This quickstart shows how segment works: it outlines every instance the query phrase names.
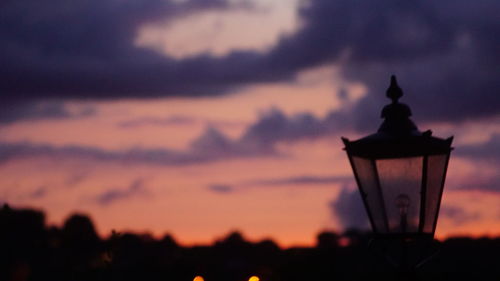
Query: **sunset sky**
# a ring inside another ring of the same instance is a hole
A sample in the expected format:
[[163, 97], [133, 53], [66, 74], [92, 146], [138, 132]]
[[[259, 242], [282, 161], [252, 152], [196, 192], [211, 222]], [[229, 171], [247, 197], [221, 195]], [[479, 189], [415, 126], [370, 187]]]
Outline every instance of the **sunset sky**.
[[0, 200], [16, 207], [31, 207], [46, 211], [47, 223], [59, 225], [73, 212], [90, 214], [100, 235], [108, 236], [112, 229], [162, 235], [169, 232], [182, 244], [209, 243], [233, 230], [241, 230], [251, 241], [270, 237], [283, 246], [312, 244], [319, 230], [341, 231], [351, 227], [367, 228], [367, 220], [340, 137], [357, 138], [376, 131], [381, 122], [380, 111], [389, 101], [384, 94], [394, 73], [405, 94], [401, 101], [409, 105], [420, 131], [431, 129], [437, 137], [455, 136], [436, 235], [439, 239], [454, 235], [500, 235], [500, 23], [500, 2], [496, 0], [401, 1], [397, 0], [102, 0], [75, 1], [59, 0], [6, 1], [0, 3]]

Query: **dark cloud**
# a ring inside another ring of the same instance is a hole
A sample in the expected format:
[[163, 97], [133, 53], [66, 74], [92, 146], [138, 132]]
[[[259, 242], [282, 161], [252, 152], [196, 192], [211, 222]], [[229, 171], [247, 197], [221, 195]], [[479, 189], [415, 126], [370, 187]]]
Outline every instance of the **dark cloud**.
[[218, 161], [226, 159], [253, 157], [271, 157], [280, 155], [271, 147], [260, 148], [254, 145], [243, 145], [238, 141], [232, 140], [213, 127], [208, 127], [206, 131], [196, 139], [192, 143], [189, 149], [185, 150], [177, 150], [162, 148], [133, 148], [122, 150], [108, 150], [96, 147], [76, 145], [57, 146], [48, 144], [38, 144], [26, 142], [0, 143], [0, 163], [5, 163], [12, 160], [42, 158], [50, 159], [54, 161], [69, 160], [85, 160], [101, 162], [114, 162], [122, 164], [146, 164], [172, 166], [196, 164]]
[[[276, 45], [267, 52], [235, 51], [219, 58], [203, 54], [184, 59], [174, 59], [148, 50], [135, 47], [133, 41], [138, 27], [146, 23], [158, 21], [171, 21], [188, 14], [211, 9], [230, 9], [235, 6], [223, 0], [201, 0], [181, 1], [165, 0], [87, 1], [80, 3], [59, 0], [43, 1], [28, 0], [4, 2], [0, 13], [0, 53], [1, 69], [0, 92], [3, 99], [49, 97], [92, 98], [152, 97], [177, 95], [190, 96], [224, 94], [231, 88], [251, 83], [293, 79], [298, 72], [316, 66], [333, 63], [339, 65], [344, 79], [364, 83], [368, 88], [368, 94], [354, 109], [353, 115], [359, 128], [369, 128], [383, 103], [383, 96], [390, 74], [397, 74], [407, 95], [403, 100], [410, 104], [414, 110], [417, 121], [449, 120], [456, 121], [499, 115], [500, 99], [495, 91], [500, 88], [499, 67], [500, 23], [497, 18], [500, 4], [497, 0], [478, 0], [472, 5], [466, 0], [423, 1], [367, 0], [313, 0], [303, 3], [297, 12], [301, 25], [296, 32], [282, 37]], [[296, 123], [309, 122], [312, 135], [318, 125], [312, 116], [303, 115]], [[291, 138], [295, 135], [292, 128], [285, 131]], [[256, 132], [267, 128], [255, 127]], [[350, 118], [341, 114], [338, 118]]]
[[350, 183], [353, 181], [352, 176], [321, 176], [306, 175], [300, 176], [283, 178], [265, 179], [255, 180], [240, 184], [243, 186], [279, 186], [302, 185], [329, 184]]
[[128, 187], [124, 188], [113, 188], [106, 191], [102, 193], [95, 198], [96, 203], [103, 206], [107, 206], [118, 201], [127, 199], [139, 196], [146, 196], [150, 194], [144, 184], [144, 179], [137, 179], [131, 183]]
[[493, 134], [487, 142], [483, 143], [464, 145], [456, 148], [454, 153], [460, 156], [475, 160], [485, 160], [494, 163], [500, 164], [500, 134]]
[[[287, 116], [279, 109], [274, 108], [261, 115], [255, 123], [250, 125], [240, 138], [234, 139], [230, 138], [213, 126], [208, 126], [203, 133], [191, 142], [188, 150], [180, 150], [145, 148], [133, 148], [117, 151], [101, 149], [102, 148], [76, 145], [56, 146], [48, 144], [36, 144], [27, 142], [15, 143], [0, 143], [0, 163], [15, 159], [23, 159], [39, 157], [47, 157], [55, 160], [68, 159], [86, 159], [98, 161], [113, 161], [123, 163], [140, 163], [162, 165], [183, 165], [217, 161], [227, 159], [253, 157], [282, 157], [287, 155], [277, 151], [275, 147], [278, 142], [289, 142], [297, 140], [310, 139], [335, 134], [341, 126], [336, 118], [331, 118], [332, 114], [324, 118], [316, 118], [312, 114], [304, 113]], [[191, 122], [192, 119], [176, 117], [162, 120], [163, 123]], [[138, 119], [121, 125], [127, 126], [142, 126], [144, 122], [148, 123], [152, 120]], [[58, 118], [68, 118], [76, 116], [82, 116], [88, 113], [82, 113], [78, 115], [67, 113]], [[297, 181], [306, 179], [294, 179]], [[160, 121], [155, 119], [154, 122]]]
[[145, 126], [170, 126], [191, 125], [196, 124], [198, 120], [192, 117], [188, 116], [174, 115], [176, 116], [171, 116], [163, 118], [153, 117], [145, 117], [134, 119], [123, 121], [117, 124], [120, 128], [135, 128]]
[[209, 189], [214, 192], [224, 194], [230, 193], [234, 191], [234, 187], [230, 185], [224, 184], [213, 184], [208, 186]]
[[166, 149], [149, 149], [133, 148], [128, 150], [118, 151], [106, 150], [94, 147], [78, 146], [74, 145], [62, 146], [56, 146], [45, 144], [19, 143], [0, 143], [0, 163], [4, 163], [16, 159], [31, 159], [39, 157], [46, 158], [56, 161], [67, 160], [88, 160], [101, 162], [112, 161], [125, 164], [135, 163], [140, 164], [174, 165], [178, 165], [202, 162], [207, 160], [206, 156], [180, 152]]
[[91, 116], [96, 114], [96, 110], [91, 107], [82, 108], [75, 112], [69, 110], [65, 104], [61, 102], [12, 102], [4, 104], [0, 113], [0, 124], [10, 124], [15, 122], [24, 121], [53, 120], [79, 118]]
[[32, 199], [39, 199], [44, 198], [47, 194], [47, 187], [45, 186], [41, 186], [37, 188], [30, 194], [29, 193], [29, 198]]
[[227, 184], [212, 184], [207, 187], [214, 192], [223, 193], [227, 193], [242, 190], [247, 188], [258, 187], [290, 187], [294, 186], [336, 184], [351, 184], [353, 180], [352, 176], [341, 176], [333, 175], [329, 176], [307, 175], [302, 176], [290, 177], [277, 178], [259, 179], [251, 180], [229, 185]]
[[88, 178], [88, 172], [78, 172], [76, 173], [71, 175], [66, 179], [65, 184], [65, 185], [69, 187], [73, 187], [79, 184]]
[[359, 191], [349, 188], [347, 184], [342, 190], [336, 200], [332, 201], [329, 205], [333, 217], [337, 218], [344, 229], [369, 229], [369, 222]]
[[480, 219], [480, 214], [478, 213], [472, 213], [468, 212], [462, 208], [453, 206], [443, 206], [440, 211], [440, 215], [452, 220], [453, 224], [458, 225], [462, 225], [469, 222], [474, 221], [476, 221]]
[[[261, 114], [254, 124], [250, 125], [240, 138], [234, 139], [230, 138], [214, 127], [210, 126], [184, 150], [177, 150], [165, 148], [131, 148], [123, 150], [108, 150], [96, 147], [72, 145], [58, 146], [46, 144], [22, 143], [0, 143], [0, 163], [18, 159], [48, 158], [55, 161], [64, 160], [85, 160], [103, 162], [113, 162], [121, 164], [140, 164], [174, 166], [199, 164], [232, 159], [238, 159], [256, 157], [292, 157], [285, 152], [276, 150], [276, 143], [311, 139], [327, 136], [337, 136], [345, 127], [343, 116], [348, 116], [343, 112], [332, 112], [323, 118], [319, 118], [309, 114], [297, 114], [288, 116], [275, 107]], [[476, 161], [489, 161], [496, 166], [500, 155], [498, 155], [500, 139], [499, 135], [493, 135], [489, 141], [480, 144], [461, 146], [454, 150], [453, 157], [466, 157]], [[333, 183], [344, 183], [349, 181], [349, 177], [324, 176], [312, 176], [307, 175], [290, 178], [262, 180], [244, 183], [248, 186], [265, 185], [289, 185]], [[448, 182], [449, 187], [456, 189], [476, 189], [494, 191], [499, 190], [500, 178], [493, 175], [484, 174], [479, 178], [462, 179], [458, 182]], [[342, 143], [338, 140], [339, 150]]]
[[324, 135], [326, 127], [324, 126], [323, 122], [311, 114], [305, 113], [295, 115], [288, 117], [280, 110], [276, 108], [273, 108], [260, 116], [259, 120], [254, 124], [249, 127], [243, 136], [241, 141], [254, 143], [261, 146], [266, 146], [281, 141], [293, 141], [298, 139], [315, 137]]
[[256, 122], [250, 125], [242, 136], [238, 141], [241, 145], [248, 146], [252, 145], [262, 149], [273, 147], [277, 142], [290, 142], [307, 139], [313, 139], [326, 136], [338, 135], [340, 131], [345, 130], [351, 121], [352, 122], [350, 115], [346, 112], [342, 110], [332, 111], [323, 118], [319, 118], [310, 113], [300, 113], [288, 116], [278, 108], [274, 107], [267, 111], [263, 112]]
[[474, 166], [475, 170], [468, 176], [464, 178], [457, 175], [459, 179], [450, 179], [449, 186], [454, 189], [467, 190], [480, 190], [496, 192], [500, 192], [500, 173], [494, 173], [481, 171], [486, 167], [490, 168], [494, 171], [500, 169], [500, 134], [493, 134], [488, 141], [481, 143], [462, 145], [456, 147], [452, 155], [452, 162], [454, 157], [464, 158], [474, 163], [479, 163], [482, 165]]
[[275, 150], [273, 143], [267, 143], [263, 144], [257, 140], [248, 140], [245, 136], [241, 138], [233, 140], [214, 127], [208, 126], [202, 135], [191, 142], [190, 146], [192, 154], [200, 155], [204, 155], [212, 159], [229, 158], [253, 157], [258, 156], [264, 157], [267, 156], [273, 157], [281, 155]]
[[182, 115], [172, 115], [174, 116], [162, 117], [141, 117], [122, 121], [117, 124], [118, 127], [128, 129], [133, 129], [148, 126], [155, 126], [159, 127], [170, 126], [185, 126], [205, 124], [209, 127], [213, 127], [220, 128], [224, 127], [229, 128], [239, 128], [243, 127], [247, 125], [247, 123], [242, 121], [222, 120], [214, 120], [198, 118], [192, 116]]
[[228, 152], [234, 150], [234, 145], [231, 139], [230, 139], [217, 129], [213, 127], [208, 127], [202, 135], [201, 135], [191, 143], [191, 148], [196, 151], [200, 151], [200, 152], [204, 151], [208, 152], [209, 151], [213, 152], [218, 153], [226, 151]]
[[247, 1], [234, 5], [224, 0], [191, 0], [187, 1], [159, 0], [144, 1], [138, 0], [113, 1], [109, 0], [92, 0], [79, 3], [60, 0], [50, 0], [43, 3], [33, 0], [19, 2], [15, 1], [3, 2], [0, 11], [0, 60], [1, 64], [0, 73], [0, 97], [4, 100], [10, 100], [54, 97], [71, 98], [110, 98], [213, 94], [222, 80], [224, 84], [238, 83], [242, 75], [248, 75], [251, 70], [230, 73], [236, 69], [245, 69], [257, 54], [243, 52], [235, 53], [220, 60], [206, 55], [202, 55], [181, 61], [161, 55], [151, 50], [135, 47], [134, 42], [138, 28], [147, 23], [158, 22], [168, 22], [183, 16], [201, 11], [240, 8], [250, 8]]
[[485, 0], [479, 1], [472, 5], [465, 0], [425, 1], [407, 1], [403, 3], [396, 0], [371, 1], [329, 0], [310, 1], [299, 10], [304, 26], [296, 33], [282, 40], [270, 54], [277, 68], [292, 69], [301, 69], [330, 62], [339, 63], [345, 79], [364, 83], [368, 88], [368, 95], [362, 99], [352, 114], [356, 116], [362, 116], [358, 122], [358, 127], [363, 128], [373, 124], [372, 117], [378, 115], [390, 74], [397, 74], [407, 95], [403, 100], [412, 105], [417, 120], [446, 120], [457, 121], [498, 115], [500, 100], [494, 90], [500, 87], [499, 70], [500, 55], [497, 50], [500, 40], [496, 35], [500, 30], [500, 22], [496, 20], [500, 5], [499, 1]]
[[[500, 192], [500, 174], [482, 174], [478, 171], [477, 173], [460, 178], [456, 179], [450, 179], [448, 186], [452, 189], [457, 190], [477, 190], [493, 192]], [[498, 164], [496, 168], [498, 171]]]

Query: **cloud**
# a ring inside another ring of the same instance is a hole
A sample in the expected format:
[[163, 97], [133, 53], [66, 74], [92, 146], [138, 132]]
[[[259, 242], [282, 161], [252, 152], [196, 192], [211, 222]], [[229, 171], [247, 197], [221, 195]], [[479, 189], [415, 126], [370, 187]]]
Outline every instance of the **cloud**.
[[281, 186], [300, 185], [333, 184], [338, 184], [351, 183], [353, 180], [352, 176], [338, 176], [334, 175], [330, 176], [325, 176], [303, 175], [305, 176], [288, 177], [284, 178], [264, 179], [255, 180], [247, 182], [241, 184], [241, 186]]
[[[39, 144], [26, 142], [10, 143], [6, 142], [0, 143], [0, 163], [16, 159], [26, 159], [40, 157], [47, 157], [55, 160], [70, 159], [77, 159], [101, 161], [111, 161], [123, 163], [139, 163], [161, 165], [184, 165], [217, 161], [228, 159], [255, 157], [282, 157], [287, 155], [276, 150], [276, 144], [280, 142], [289, 142], [306, 139], [311, 139], [334, 134], [340, 126], [337, 118], [331, 118], [333, 113], [324, 118], [318, 118], [308, 113], [304, 113], [288, 116], [277, 108], [273, 108], [261, 114], [256, 122], [248, 127], [241, 137], [234, 139], [230, 138], [212, 125], [208, 125], [202, 134], [201, 134], [191, 142], [187, 150], [178, 150], [163, 148], [142, 148], [138, 147], [121, 150], [108, 150], [97, 147], [75, 145], [57, 146], [49, 144]], [[161, 121], [156, 119], [152, 120], [147, 118], [128, 121], [120, 125], [127, 127], [141, 126], [152, 121], [156, 123]], [[186, 117], [175, 116], [161, 120], [162, 124], [195, 121]], [[84, 115], [65, 115], [65, 118], [75, 118], [69, 116], [80, 116]]]
[[140, 196], [145, 196], [150, 195], [144, 184], [144, 179], [137, 179], [131, 183], [128, 187], [124, 188], [113, 188], [106, 191], [100, 194], [95, 198], [95, 202], [102, 206], [107, 206], [118, 201], [124, 200], [135, 197]]
[[214, 127], [208, 126], [200, 136], [191, 142], [190, 147], [192, 154], [199, 155], [204, 155], [207, 157], [214, 159], [240, 158], [261, 156], [259, 157], [274, 157], [282, 155], [275, 150], [273, 142], [266, 143], [262, 143], [257, 140], [249, 140], [244, 136], [238, 139], [232, 139], [223, 134], [223, 133]]
[[[346, 125], [354, 122], [346, 111], [332, 111], [324, 117], [320, 118], [308, 113], [302, 113], [287, 115], [275, 107], [261, 113], [255, 123], [249, 125], [239, 138], [230, 138], [218, 129], [210, 125], [206, 127], [205, 131], [192, 141], [187, 150], [180, 150], [164, 148], [146, 148], [136, 147], [120, 150], [108, 150], [97, 147], [74, 145], [58, 146], [47, 144], [40, 144], [25, 142], [14, 143], [0, 142], [0, 163], [16, 159], [27, 159], [39, 157], [44, 157], [56, 160], [69, 159], [76, 159], [100, 161], [109, 161], [132, 164], [173, 165], [187, 165], [241, 158], [258, 157], [286, 157], [291, 156], [275, 148], [278, 143], [302, 140], [309, 140], [329, 136], [337, 136], [346, 130]], [[487, 143], [463, 146], [454, 151], [458, 156], [470, 158], [475, 160], [496, 162], [500, 157], [497, 153], [499, 150], [500, 137], [496, 133]], [[335, 177], [311, 178], [305, 177], [293, 178], [275, 182], [261, 182], [269, 185], [311, 183], [313, 181], [324, 182], [344, 180]], [[165, 118], [164, 122], [192, 122], [189, 118], [175, 116], [171, 119]], [[500, 182], [498, 179], [489, 180], [481, 184], [477, 180], [475, 186], [485, 186]], [[128, 125], [135, 126], [142, 126], [143, 122], [138, 119], [136, 123]]]
[[178, 95], [203, 95], [220, 93], [220, 84], [228, 85], [236, 83], [243, 76], [249, 74], [234, 69], [243, 70], [257, 55], [247, 52], [234, 53], [220, 60], [206, 55], [202, 55], [181, 61], [134, 45], [135, 36], [139, 28], [147, 23], [172, 21], [180, 17], [208, 10], [251, 9], [248, 1], [202, 0], [177, 1], [171, 0], [153, 0], [149, 1], [133, 0], [118, 1], [106, 0], [93, 0], [80, 3], [57, 0], [42, 3], [34, 0], [20, 2], [9, 2], [3, 3], [0, 16], [3, 20], [0, 26], [0, 57], [1, 65], [0, 96], [3, 100], [33, 99], [44, 98], [91, 98], [95, 99], [110, 98], [169, 96]]
[[13, 102], [4, 104], [2, 111], [0, 111], [0, 124], [9, 124], [20, 121], [56, 120], [61, 119], [68, 119], [88, 117], [96, 114], [96, 110], [94, 108], [90, 107], [83, 108], [77, 111], [70, 111], [64, 103], [60, 102]]
[[483, 143], [473, 144], [467, 145], [463, 145], [455, 149], [455, 153], [460, 156], [476, 160], [484, 160], [500, 164], [500, 134], [493, 134], [487, 142]]
[[330, 202], [329, 206], [333, 217], [337, 218], [339, 222], [344, 229], [365, 229], [369, 228], [369, 221], [367, 216], [366, 211], [362, 202], [361, 196], [357, 190], [354, 190], [346, 185], [342, 190], [336, 200]]
[[[53, 0], [49, 3], [31, 0], [20, 3], [13, 1], [3, 4], [0, 15], [3, 20], [0, 26], [0, 55], [1, 67], [0, 96], [5, 100], [55, 97], [91, 99], [140, 97], [220, 95], [234, 88], [253, 83], [292, 80], [299, 71], [326, 64], [337, 64], [344, 79], [364, 83], [369, 92], [352, 111], [359, 128], [364, 128], [373, 123], [372, 116], [378, 116], [389, 74], [397, 74], [403, 88], [408, 93], [403, 100], [412, 105], [417, 120], [430, 121], [459, 121], [498, 115], [500, 100], [497, 96], [500, 56], [498, 52], [500, 25], [496, 12], [500, 7], [500, 2], [493, 0], [477, 0], [472, 6], [467, 0], [413, 1], [382, 0], [377, 2], [365, 0], [312, 0], [300, 5], [297, 14], [302, 26], [295, 32], [281, 37], [277, 44], [266, 52], [258, 52], [235, 50], [222, 57], [201, 54], [184, 59], [174, 59], [150, 50], [136, 47], [133, 42], [138, 28], [144, 24], [159, 21], [172, 21], [186, 15], [213, 9], [249, 9], [249, 2], [237, 3], [221, 0], [198, 0], [184, 1], [164, 0], [88, 1], [81, 3]], [[303, 116], [295, 123], [310, 122], [313, 135], [317, 124], [311, 116]], [[293, 128], [285, 131], [294, 137]], [[266, 130], [263, 126], [254, 130]]]
[[148, 117], [141, 117], [122, 121], [117, 124], [117, 127], [127, 129], [133, 129], [148, 126], [164, 127], [167, 126], [187, 126], [204, 124], [208, 127], [213, 127], [220, 128], [224, 127], [229, 128], [239, 128], [244, 127], [248, 124], [242, 121], [220, 120], [213, 120], [202, 118], [197, 118], [192, 116], [182, 115], [174, 115], [166, 117], [156, 117], [152, 116]]
[[214, 192], [222, 193], [226, 193], [238, 191], [248, 188], [259, 187], [281, 187], [302, 186], [306, 185], [309, 186], [314, 185], [337, 184], [351, 184], [354, 179], [350, 176], [344, 176], [330, 175], [326, 176], [316, 175], [305, 175], [299, 176], [277, 178], [258, 179], [245, 181], [233, 184], [212, 184], [207, 187]]
[[234, 191], [234, 187], [230, 185], [224, 184], [213, 184], [208, 186], [208, 188], [212, 191], [217, 193], [226, 194], [230, 193]]
[[[475, 173], [471, 173], [463, 178], [450, 182], [449, 186], [456, 190], [479, 190], [493, 192], [500, 192], [500, 174], [482, 174], [480, 170]], [[495, 169], [498, 170], [498, 167]]]
[[451, 179], [450, 186], [455, 189], [466, 190], [481, 190], [493, 192], [500, 192], [500, 173], [497, 172], [500, 167], [500, 134], [493, 134], [487, 142], [457, 146], [454, 151], [452, 157], [458, 157], [466, 159], [474, 163], [473, 170], [466, 174], [457, 175], [458, 179]]
[[496, 50], [500, 39], [494, 35], [500, 31], [500, 25], [493, 10], [499, 10], [500, 2], [489, 0], [478, 1], [472, 6], [466, 1], [408, 1], [404, 3], [395, 0], [371, 1], [344, 1], [316, 0], [304, 5], [298, 10], [304, 25], [299, 31], [283, 39], [271, 52], [271, 57], [277, 69], [302, 69], [326, 63], [336, 63], [341, 65], [341, 73], [345, 79], [361, 82], [367, 86], [369, 92], [354, 109], [352, 115], [365, 117], [359, 119], [358, 126], [363, 128], [372, 123], [370, 118], [379, 112], [390, 74], [397, 74], [403, 88], [408, 94], [402, 99], [413, 106], [418, 120], [458, 121], [497, 115], [500, 102], [495, 91], [500, 85], [499, 76], [500, 70], [497, 66], [500, 61], [500, 55]]
[[196, 151], [212, 151], [217, 153], [226, 151], [230, 151], [234, 149], [234, 145], [232, 141], [217, 129], [213, 127], [207, 127], [203, 134], [198, 137], [198, 138], [191, 142], [191, 148]]
[[164, 149], [149, 149], [133, 148], [128, 150], [118, 151], [106, 150], [94, 147], [78, 146], [74, 145], [62, 146], [56, 146], [45, 144], [35, 144], [24, 142], [19, 143], [0, 143], [0, 163], [4, 163], [16, 159], [30, 159], [40, 157], [45, 157], [57, 161], [68, 159], [90, 160], [97, 161], [114, 161], [122, 163], [146, 163], [165, 165], [180, 164], [201, 161], [195, 155], [191, 155]]
[[279, 156], [279, 153], [275, 151], [273, 147], [268, 147], [262, 148], [251, 145], [243, 145], [238, 141], [229, 138], [213, 127], [208, 127], [205, 132], [193, 141], [188, 150], [178, 150], [163, 148], [143, 148], [137, 147], [120, 150], [109, 150], [91, 146], [73, 145], [59, 146], [48, 144], [40, 144], [25, 142], [0, 142], [0, 163], [5, 163], [15, 160], [24, 159], [45, 158], [56, 161], [67, 160], [76, 160], [80, 161], [85, 160], [101, 162], [115, 162], [125, 164], [145, 164], [171, 166], [186, 165], [204, 163], [236, 158], [259, 157], [268, 157]]
[[31, 199], [39, 199], [44, 198], [47, 194], [47, 187], [45, 186], [41, 186], [37, 188], [27, 196]]
[[350, 117], [345, 110], [338, 110], [332, 111], [323, 118], [319, 118], [310, 113], [305, 112], [296, 114], [289, 116], [285, 115], [279, 108], [274, 107], [266, 111], [262, 112], [258, 119], [255, 123], [250, 125], [242, 136], [238, 141], [242, 146], [254, 146], [261, 149], [269, 148], [280, 142], [290, 142], [307, 139], [314, 139], [326, 136], [337, 135], [343, 130], [345, 130], [349, 122]]
[[241, 142], [252, 142], [262, 146], [275, 143], [278, 141], [292, 141], [306, 137], [308, 138], [320, 136], [325, 134], [325, 127], [321, 120], [308, 113], [299, 114], [288, 117], [280, 110], [276, 108], [273, 108], [261, 115], [258, 121], [249, 127], [242, 138]]
[[135, 119], [128, 120], [118, 123], [118, 127], [125, 128], [135, 128], [145, 126], [174, 126], [191, 125], [196, 124], [198, 120], [192, 117], [188, 116], [178, 115], [166, 117], [165, 118], [151, 117], [143, 117]]
[[80, 171], [73, 174], [68, 176], [68, 177], [65, 181], [65, 185], [69, 187], [73, 187], [79, 184], [88, 178], [88, 172], [84, 172]]
[[456, 225], [462, 225], [469, 222], [473, 221], [477, 221], [481, 217], [479, 213], [471, 213], [466, 211], [462, 208], [453, 206], [443, 206], [440, 211], [441, 216], [443, 216], [449, 219]]

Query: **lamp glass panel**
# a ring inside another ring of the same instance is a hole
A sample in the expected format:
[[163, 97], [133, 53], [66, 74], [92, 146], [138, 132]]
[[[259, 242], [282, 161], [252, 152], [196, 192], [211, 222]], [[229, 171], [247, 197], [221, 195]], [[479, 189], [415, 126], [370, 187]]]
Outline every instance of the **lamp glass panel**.
[[448, 154], [444, 154], [440, 155], [434, 155], [428, 156], [427, 167], [427, 183], [426, 198], [425, 205], [426, 211], [424, 219], [423, 232], [429, 233], [433, 233], [434, 229], [435, 221], [437, 217], [438, 208], [441, 198], [441, 191], [443, 187], [444, 182], [443, 181], [445, 174], [447, 162]]
[[372, 160], [364, 158], [353, 156], [352, 161], [353, 167], [357, 175], [361, 191], [365, 194], [365, 203], [371, 214], [373, 224], [374, 232], [385, 233], [388, 231], [387, 226], [382, 195], [380, 192], [376, 175], [375, 167]]
[[387, 215], [389, 232], [396, 233], [418, 232], [421, 200], [423, 157], [409, 157], [407, 158], [383, 159], [376, 160], [376, 166], [382, 191], [382, 195]]

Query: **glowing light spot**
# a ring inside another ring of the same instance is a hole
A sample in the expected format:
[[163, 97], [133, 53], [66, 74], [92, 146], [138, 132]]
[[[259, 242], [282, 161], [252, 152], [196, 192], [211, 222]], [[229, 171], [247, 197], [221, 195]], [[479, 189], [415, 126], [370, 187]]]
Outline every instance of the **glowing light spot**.
[[201, 276], [197, 276], [192, 280], [195, 281], [204, 281], [204, 278]]
[[260, 278], [256, 276], [251, 276], [253, 277], [250, 277], [248, 281], [260, 281]]

